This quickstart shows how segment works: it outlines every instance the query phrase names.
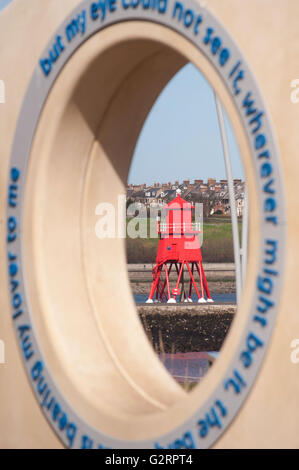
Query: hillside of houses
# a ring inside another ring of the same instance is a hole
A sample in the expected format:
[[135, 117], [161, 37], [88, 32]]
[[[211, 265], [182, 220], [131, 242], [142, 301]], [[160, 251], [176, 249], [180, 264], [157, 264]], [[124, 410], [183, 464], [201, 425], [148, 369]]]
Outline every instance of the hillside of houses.
[[[162, 184], [158, 183], [148, 186], [146, 184], [136, 185], [130, 184], [127, 188], [127, 200], [128, 212], [131, 204], [135, 205], [132, 214], [128, 213], [128, 216], [133, 215], [139, 204], [143, 204], [148, 208], [154, 208], [159, 209], [176, 197], [176, 189], [180, 189], [182, 198], [193, 204], [198, 203], [203, 203], [203, 214], [205, 218], [215, 215], [219, 215], [230, 216], [230, 205], [228, 187], [228, 182], [226, 179], [218, 181], [212, 177], [206, 181], [197, 179], [192, 183], [188, 179], [180, 183], [176, 180], [175, 184], [171, 182]], [[245, 183], [240, 179], [235, 179], [234, 184], [235, 202], [238, 217], [242, 217], [244, 209], [245, 191]]]

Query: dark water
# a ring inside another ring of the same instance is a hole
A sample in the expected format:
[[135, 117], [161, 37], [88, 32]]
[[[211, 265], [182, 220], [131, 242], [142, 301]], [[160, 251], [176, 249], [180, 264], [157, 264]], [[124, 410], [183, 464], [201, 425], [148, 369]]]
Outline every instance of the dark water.
[[[189, 353], [160, 354], [159, 357], [164, 366], [177, 382], [181, 384], [194, 384], [199, 383], [206, 374], [207, 374], [213, 363], [217, 358], [219, 353], [215, 352], [187, 352]], [[223, 294], [211, 294], [213, 301], [220, 303], [236, 303], [236, 293], [225, 293]], [[136, 304], [145, 303], [148, 298], [148, 294], [134, 294], [134, 297]], [[197, 302], [197, 296], [193, 295], [192, 298], [194, 302]]]
[[[236, 303], [236, 294], [234, 293], [223, 293], [219, 294], [211, 294], [212, 298], [215, 302], [224, 303], [222, 302], [231, 303]], [[148, 298], [148, 294], [134, 294], [134, 299], [137, 304], [141, 303], [145, 303]], [[193, 301], [197, 303], [197, 298], [196, 296], [192, 296]]]
[[192, 352], [188, 353], [162, 354], [158, 356], [168, 371], [174, 378], [174, 379], [180, 383], [199, 383], [204, 376], [206, 375], [213, 363], [217, 358], [219, 353], [211, 352], [212, 353], [204, 352]]

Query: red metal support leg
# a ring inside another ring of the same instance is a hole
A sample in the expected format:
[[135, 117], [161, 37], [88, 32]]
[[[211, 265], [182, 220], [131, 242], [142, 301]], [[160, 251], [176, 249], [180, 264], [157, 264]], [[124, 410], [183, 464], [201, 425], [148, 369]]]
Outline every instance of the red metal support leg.
[[201, 296], [197, 287], [194, 277], [192, 273], [188, 262], [186, 262], [186, 263], [189, 273], [191, 279], [197, 294], [199, 301], [201, 298]]
[[[166, 281], [167, 289], [168, 299], [169, 301], [171, 297], [170, 288], [169, 279], [169, 275], [166, 263], [165, 265], [165, 273]], [[170, 268], [171, 270], [171, 267]]]
[[160, 276], [161, 278], [162, 271], [161, 269], [161, 274], [160, 274], [158, 282], [156, 288], [156, 300], [160, 299], [159, 298], [159, 289], [161, 281]]
[[197, 270], [199, 275], [200, 281], [201, 293], [203, 299], [205, 293], [203, 281], [202, 268], [199, 263], [196, 263]]
[[[190, 277], [189, 294], [188, 300], [190, 301], [192, 299], [191, 295], [192, 297], [192, 289], [193, 285], [192, 280]], [[192, 268], [191, 270], [193, 276], [194, 270], [194, 264], [192, 261]]]
[[150, 293], [148, 301], [152, 301], [155, 291], [159, 281], [162, 269], [162, 268], [159, 267], [156, 277], [156, 279], [154, 279], [152, 284]]
[[166, 279], [163, 283], [162, 289], [161, 290], [159, 294], [160, 301], [162, 301], [163, 295], [164, 295], [164, 291], [166, 286]]
[[[164, 296], [164, 291], [167, 284], [167, 279], [166, 279], [163, 284], [163, 287], [160, 294], [160, 298], [162, 301], [163, 294]], [[172, 269], [173, 263], [171, 263], [168, 271], [168, 280]], [[167, 266], [166, 264], [165, 267]], [[169, 297], [168, 298], [169, 300]]]
[[[182, 274], [184, 267], [184, 263], [185, 265], [184, 261], [181, 265], [181, 266], [178, 277], [176, 285], [176, 288], [174, 289], [178, 290]], [[174, 300], [176, 300], [176, 296], [174, 294], [173, 299]]]
[[206, 278], [204, 270], [201, 262], [200, 261], [200, 265], [202, 273], [204, 286], [206, 293], [207, 297], [210, 301], [212, 300], [211, 297]]

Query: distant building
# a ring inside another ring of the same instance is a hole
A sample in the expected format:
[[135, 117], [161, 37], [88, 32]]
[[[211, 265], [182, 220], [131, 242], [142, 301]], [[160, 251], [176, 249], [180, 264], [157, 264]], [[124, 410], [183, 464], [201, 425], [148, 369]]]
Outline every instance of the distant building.
[[[231, 212], [228, 185], [228, 179], [223, 179], [218, 181], [214, 178], [209, 178], [206, 183], [201, 179], [195, 179], [193, 183], [190, 183], [190, 180], [184, 180], [180, 185], [179, 181], [164, 183], [155, 182], [150, 187], [145, 184], [137, 185], [130, 184], [127, 188], [127, 201], [135, 203], [135, 209], [139, 204], [149, 208], [161, 208], [175, 198], [177, 189], [181, 190], [182, 198], [193, 204], [200, 201], [204, 207], [204, 213], [206, 217], [216, 214], [221, 214], [229, 216]], [[245, 183], [240, 179], [234, 179], [234, 187], [236, 208], [238, 217], [242, 216], [244, 211], [245, 191]]]
[[211, 186], [215, 186], [216, 184], [216, 179], [212, 178], [209, 178], [207, 183], [208, 183], [209, 188]]
[[209, 188], [210, 187], [206, 184], [201, 184], [200, 187], [200, 193], [204, 193], [208, 192]]

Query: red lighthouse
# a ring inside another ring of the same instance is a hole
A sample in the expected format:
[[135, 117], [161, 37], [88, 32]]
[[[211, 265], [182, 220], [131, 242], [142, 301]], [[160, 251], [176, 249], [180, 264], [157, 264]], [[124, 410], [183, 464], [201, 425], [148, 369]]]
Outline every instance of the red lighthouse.
[[[157, 301], [167, 301], [169, 303], [176, 303], [177, 297], [186, 302], [192, 302], [192, 290], [194, 287], [199, 303], [212, 302], [206, 278], [202, 264], [202, 255], [199, 242], [200, 224], [196, 222], [192, 223], [192, 212], [193, 206], [182, 198], [178, 193], [176, 198], [163, 208], [166, 213], [165, 222], [157, 218], [157, 231], [159, 235], [159, 241], [156, 264], [153, 270], [153, 280], [149, 297], [146, 303], [153, 303], [154, 296]], [[170, 275], [172, 271], [177, 272], [177, 279], [175, 287], [171, 291], [170, 282]], [[198, 273], [200, 282], [198, 287], [195, 277], [196, 270]]]

